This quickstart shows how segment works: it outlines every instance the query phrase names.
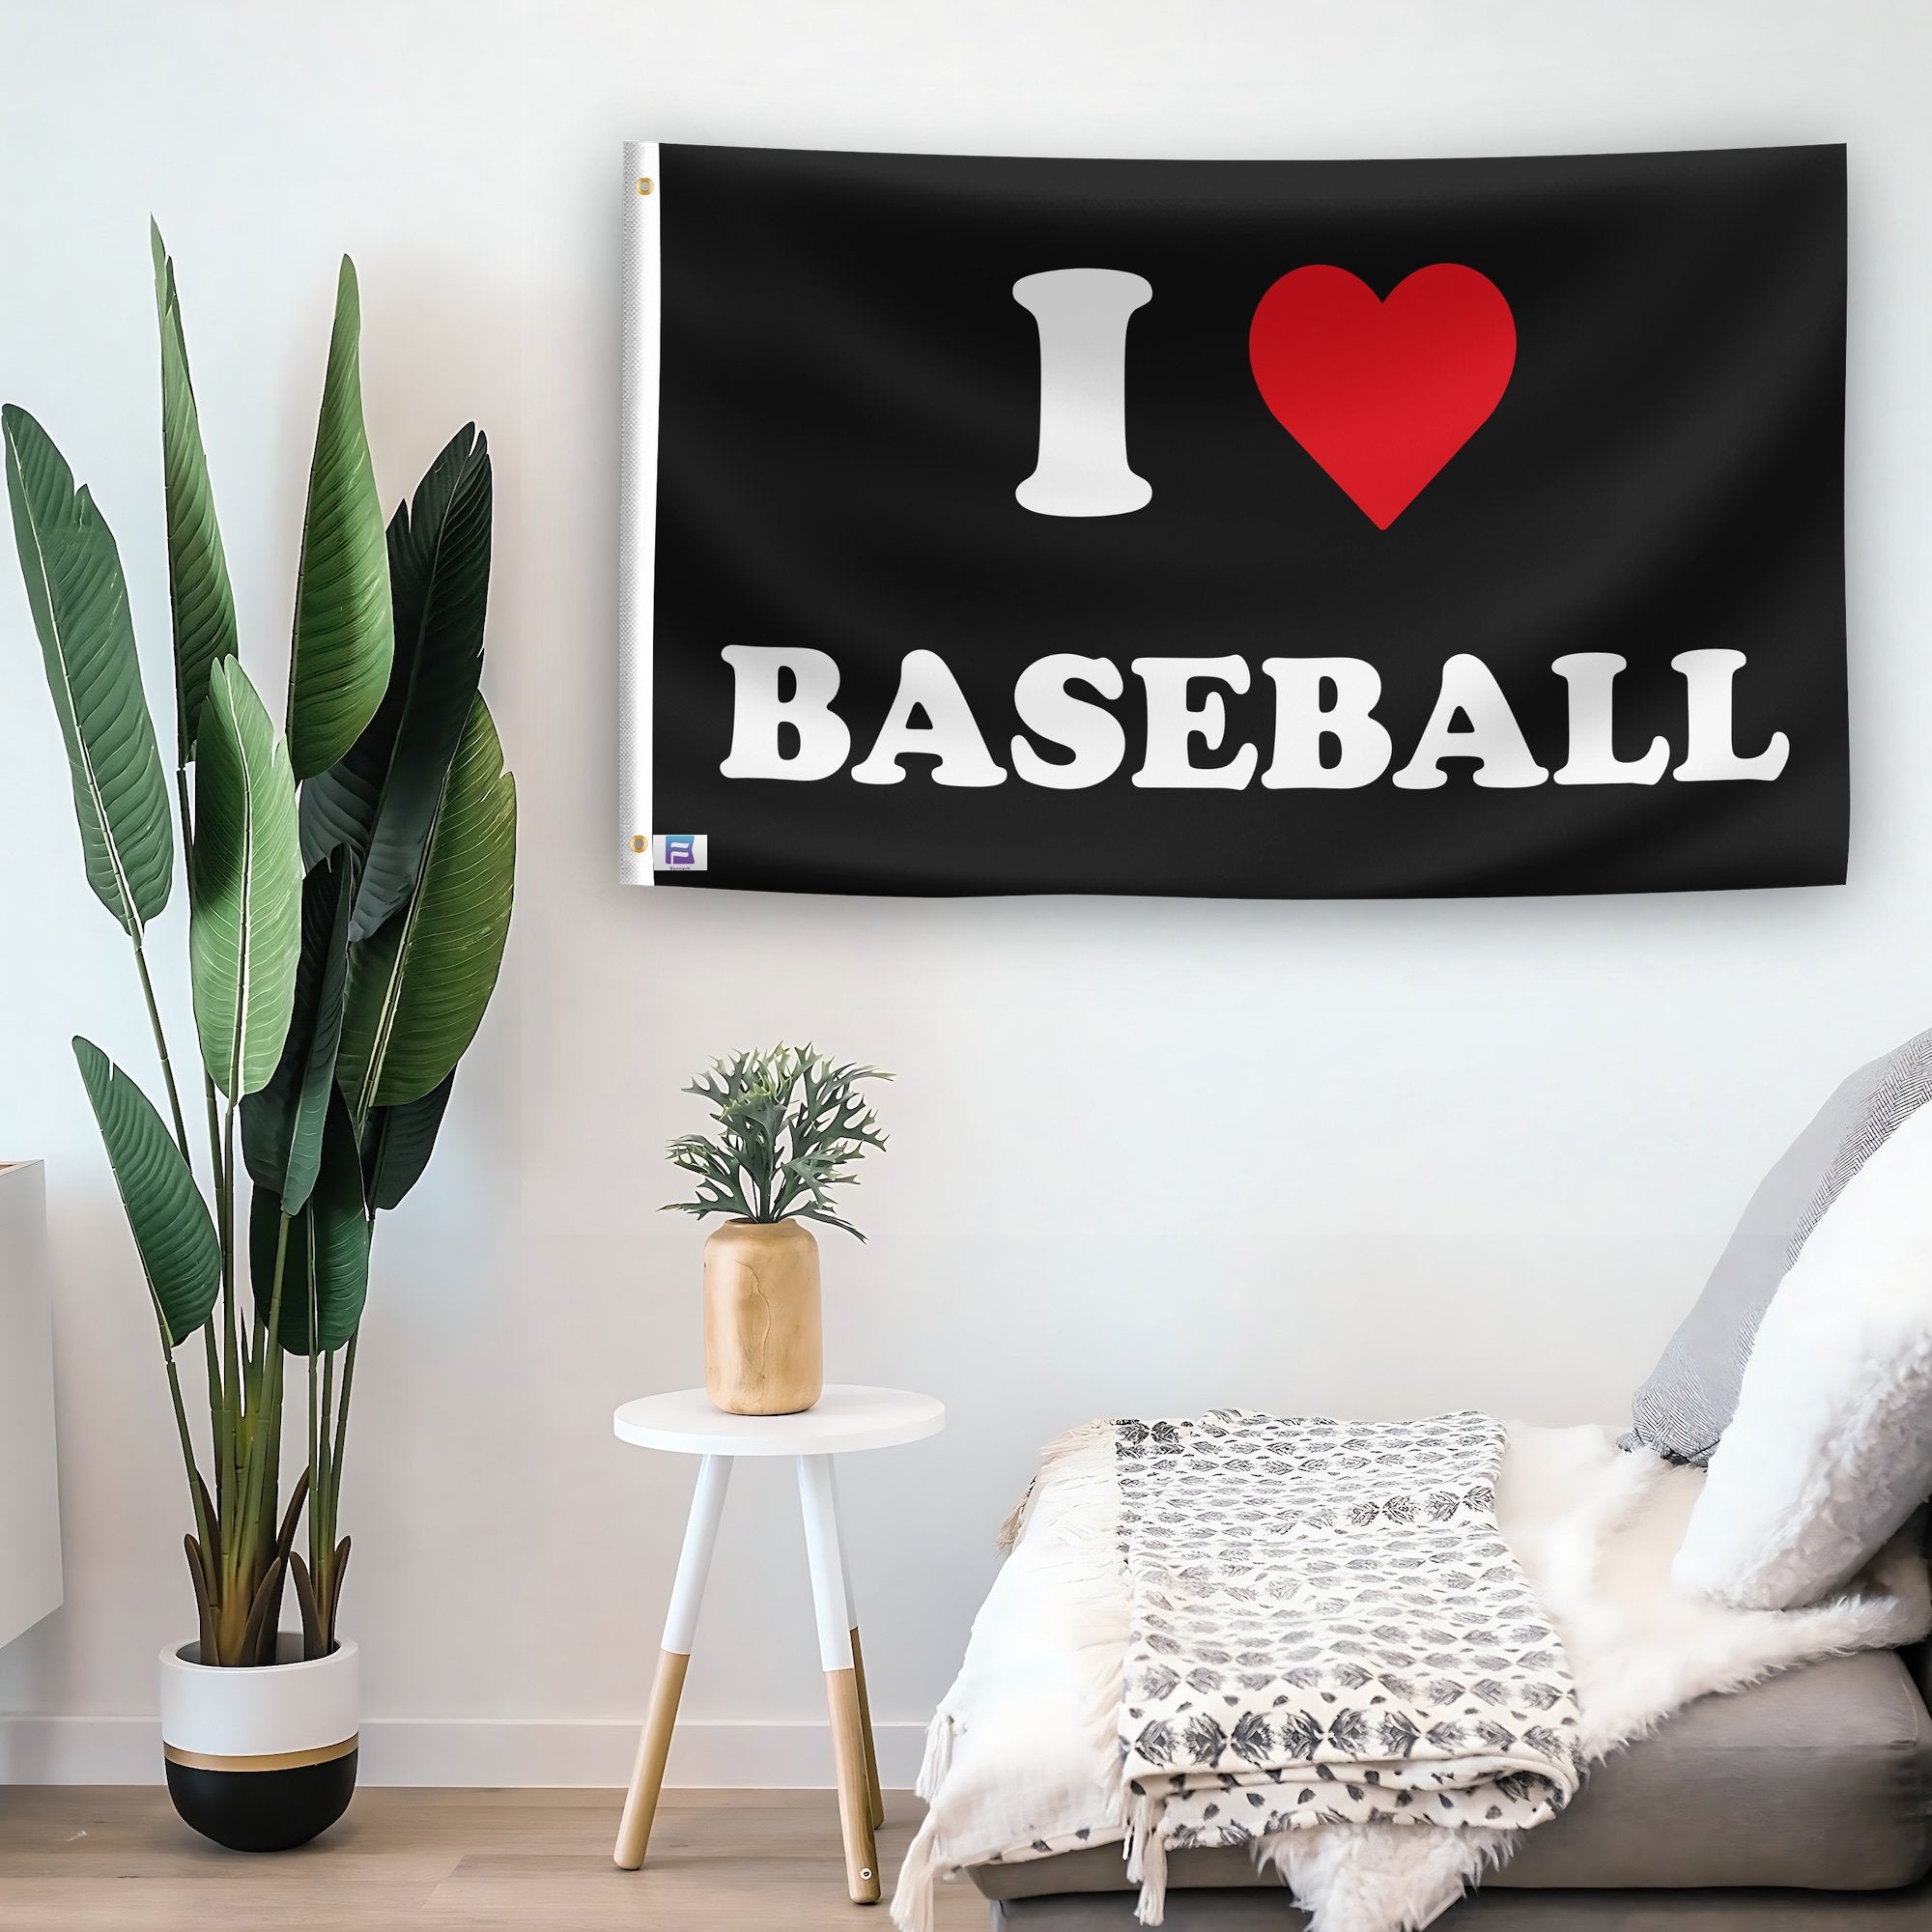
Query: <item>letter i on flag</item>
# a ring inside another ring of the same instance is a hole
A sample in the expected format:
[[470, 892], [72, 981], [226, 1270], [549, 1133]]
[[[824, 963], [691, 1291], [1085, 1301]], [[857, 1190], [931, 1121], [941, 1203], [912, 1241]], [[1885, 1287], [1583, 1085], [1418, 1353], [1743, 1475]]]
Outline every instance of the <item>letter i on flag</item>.
[[1052, 160], [781, 152], [638, 143], [628, 150], [619, 717], [621, 868], [639, 884], [898, 895], [1090, 893], [1314, 897], [1563, 894], [1819, 885], [1843, 880], [1848, 841], [1843, 542], [1846, 180], [1842, 147], [1399, 163]]

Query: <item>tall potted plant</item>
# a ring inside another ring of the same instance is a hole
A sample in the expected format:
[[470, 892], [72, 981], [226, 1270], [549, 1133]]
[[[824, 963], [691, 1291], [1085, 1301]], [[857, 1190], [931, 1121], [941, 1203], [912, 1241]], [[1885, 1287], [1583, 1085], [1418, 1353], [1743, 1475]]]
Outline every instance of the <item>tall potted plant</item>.
[[[373, 1229], [425, 1169], [460, 1059], [479, 1026], [502, 959], [514, 885], [515, 788], [479, 685], [490, 558], [491, 469], [484, 438], [460, 431], [384, 530], [362, 421], [357, 279], [343, 260], [301, 537], [284, 730], [278, 732], [238, 656], [238, 623], [191, 384], [172, 263], [156, 230], [152, 240], [160, 341], [163, 466], [177, 727], [173, 804], [142, 682], [120, 554], [106, 522], [39, 422], [14, 405], [0, 411], [8, 491], [24, 585], [67, 753], [89, 884], [127, 933], [156, 1048], [165, 1117], [137, 1081], [84, 1037], [73, 1044], [150, 1292], [193, 1524], [185, 1541], [199, 1634], [161, 1658], [165, 1771], [178, 1810], [198, 1831], [237, 1849], [273, 1849], [310, 1838], [341, 1815], [355, 1785], [357, 1649], [337, 1631], [349, 1539], [339, 1533], [340, 1485]], [[187, 857], [187, 938], [202, 1094], [186, 1102], [149, 970], [146, 943], [174, 884], [174, 820]], [[292, 1356], [306, 1390], [306, 1457], [283, 1493], [283, 1404]], [[280, 1610], [292, 1593], [301, 1628], [283, 1633]], [[190, 1118], [206, 1122], [199, 1178]]]

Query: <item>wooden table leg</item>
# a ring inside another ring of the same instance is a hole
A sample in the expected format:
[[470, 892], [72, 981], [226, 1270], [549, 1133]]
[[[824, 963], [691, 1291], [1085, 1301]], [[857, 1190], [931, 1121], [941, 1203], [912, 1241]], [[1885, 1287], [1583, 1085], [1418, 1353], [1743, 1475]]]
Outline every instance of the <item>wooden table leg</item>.
[[701, 1463], [673, 1587], [650, 1701], [613, 1850], [613, 1861], [621, 1869], [636, 1869], [643, 1862], [662, 1786], [701, 1598], [716, 1541], [732, 1465], [730, 1457], [706, 1456]]
[[[883, 1827], [885, 1816], [870, 1707], [856, 1605], [841, 1522], [838, 1526], [841, 1578], [845, 1595], [846, 1614], [851, 1623], [850, 1639], [865, 1754], [871, 1821], [875, 1831]], [[830, 1484], [835, 1519], [838, 1516], [838, 1489], [835, 1464], [831, 1468]]]
[[877, 1903], [881, 1895], [872, 1815], [867, 1777], [864, 1726], [855, 1671], [849, 1667], [826, 1673], [826, 1688], [833, 1738], [842, 1836], [844, 1840], [849, 1896], [858, 1904]]
[[868, 1799], [869, 1813], [874, 1830], [882, 1828], [885, 1822], [885, 1812], [877, 1761], [876, 1748], [859, 1627], [855, 1622], [850, 1629], [850, 1641]]
[[881, 1895], [871, 1794], [867, 1777], [865, 1724], [862, 1715], [829, 1456], [805, 1456], [797, 1459], [799, 1488], [821, 1658], [831, 1720], [849, 1895], [856, 1903], [876, 1903]]

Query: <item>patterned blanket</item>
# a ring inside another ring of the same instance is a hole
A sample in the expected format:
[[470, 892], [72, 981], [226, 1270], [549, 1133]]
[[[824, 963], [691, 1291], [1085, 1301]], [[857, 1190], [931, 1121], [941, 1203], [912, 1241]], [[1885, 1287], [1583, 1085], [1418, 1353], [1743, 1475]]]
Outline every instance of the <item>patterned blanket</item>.
[[1577, 1697], [1560, 1645], [1497, 1525], [1493, 1492], [1507, 1435], [1499, 1421], [1473, 1411], [1402, 1423], [1349, 1423], [1222, 1410], [1190, 1422], [1113, 1423], [1120, 1547], [1129, 1590], [1129, 1631], [1119, 1719], [1120, 1748], [1130, 1800], [1129, 1876], [1144, 1884], [1143, 1916], [1157, 1921], [1168, 1849], [1236, 1844], [1309, 1825], [1377, 1821], [1523, 1829], [1559, 1813], [1582, 1778]]

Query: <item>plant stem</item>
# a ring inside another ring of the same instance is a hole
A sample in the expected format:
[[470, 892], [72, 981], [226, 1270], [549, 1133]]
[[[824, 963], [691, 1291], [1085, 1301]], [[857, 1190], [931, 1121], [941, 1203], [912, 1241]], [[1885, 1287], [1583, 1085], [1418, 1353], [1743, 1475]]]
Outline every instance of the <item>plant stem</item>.
[[189, 1159], [188, 1144], [176, 1083], [158, 1008], [146, 959], [143, 942], [137, 938], [133, 944], [134, 958], [163, 1076], [177, 1142], [185, 1161]]
[[[265, 1514], [272, 1536], [272, 1500], [265, 1495], [266, 1475], [279, 1433], [280, 1409], [278, 1380], [281, 1352], [279, 1349], [264, 1350], [253, 1368], [253, 1424], [249, 1445], [249, 1496], [242, 1537], [252, 1552], [258, 1543]], [[291, 1217], [280, 1215], [269, 1320], [277, 1334]]]
[[358, 1336], [351, 1336], [344, 1352], [344, 1370], [337, 1402], [335, 1443], [330, 1465], [331, 1490], [329, 1507], [332, 1525], [339, 1497], [339, 1489]]
[[[218, 1545], [208, 1516], [171, 1338], [161, 1317], [161, 1345], [184, 1465], [204, 1567]], [[144, 937], [133, 938], [134, 960], [168, 1100], [176, 1143], [185, 1164], [192, 1165], [188, 1138], [165, 1032], [145, 953]], [[188, 836], [189, 819], [185, 770], [178, 768], [177, 777], [185, 844]], [[218, 1484], [221, 1477], [219, 1434], [215, 1427], [216, 1409], [211, 1400], [211, 1427]], [[208, 1341], [211, 1376], [213, 1368], [212, 1329], [205, 1324], [203, 1332]]]
[[[343, 1372], [334, 1406], [334, 1447], [328, 1457], [327, 1492], [324, 1516], [319, 1520], [311, 1511], [312, 1533], [320, 1520], [322, 1524], [319, 1554], [327, 1577], [322, 1635], [326, 1651], [334, 1644], [340, 1582], [336, 1568], [337, 1536], [340, 1481], [354, 1375], [357, 1335], [352, 1335], [343, 1352]], [[333, 1373], [334, 1357], [331, 1353], [327, 1366], [325, 1408], [327, 1405], [327, 1379]], [[318, 1596], [324, 1595], [318, 1583]]]
[[[272, 1500], [266, 1491], [278, 1441], [280, 1407], [278, 1382], [279, 1350], [265, 1351], [243, 1382], [239, 1378], [234, 1386], [246, 1400], [239, 1433], [242, 1438], [236, 1481], [235, 1528], [223, 1551], [221, 1602], [217, 1618], [224, 1662], [241, 1663], [254, 1661], [242, 1655], [242, 1640], [255, 1598], [270, 1567], [264, 1557], [262, 1527], [265, 1510], [270, 1517], [269, 1543], [273, 1545]], [[270, 1295], [271, 1311], [277, 1315], [286, 1258], [288, 1220], [284, 1216], [278, 1234], [275, 1271]]]
[[326, 1432], [326, 1426], [318, 1406], [318, 1385], [316, 1352], [314, 1346], [314, 1297], [311, 1293], [310, 1348], [307, 1359], [308, 1423], [309, 1517], [311, 1560], [314, 1552], [314, 1529], [318, 1509], [322, 1504], [322, 1467], [319, 1458]]
[[166, 1345], [164, 1337], [163, 1353], [183, 1457], [187, 1477], [191, 1506], [205, 1564], [213, 1546], [203, 1501], [203, 1491], [185, 1412], [177, 1364], [171, 1348]]
[[[223, 1544], [225, 1550], [232, 1543], [239, 1563], [247, 1495], [242, 1483], [242, 1461], [247, 1446], [248, 1417], [242, 1407], [243, 1396], [235, 1315], [234, 1198], [234, 1144], [235, 1101], [228, 1100], [219, 1157], [218, 1199], [222, 1266], [223, 1345], [222, 1350], [222, 1407], [237, 1532]], [[228, 1574], [239, 1575], [233, 1566], [224, 1566]]]
[[[355, 1339], [353, 1335], [343, 1351], [343, 1371], [333, 1405], [334, 1445], [328, 1455], [327, 1492], [324, 1515], [319, 1523], [319, 1574], [327, 1578], [326, 1591], [319, 1584], [318, 1593], [324, 1604], [324, 1644], [334, 1644], [341, 1580], [338, 1565], [340, 1479], [354, 1373]], [[332, 1377], [335, 1357], [331, 1354], [327, 1368]]]
[[234, 1184], [234, 1155], [236, 1102], [231, 1098], [227, 1104], [223, 1124], [220, 1245], [222, 1252], [222, 1295], [224, 1325], [224, 1375], [232, 1383], [237, 1378], [240, 1366], [238, 1332], [235, 1310], [236, 1268], [234, 1247], [235, 1210]]
[[213, 1321], [204, 1321], [201, 1331], [205, 1349], [205, 1369], [210, 1416], [212, 1461], [215, 1482], [214, 1500], [217, 1517], [225, 1525], [228, 1508], [228, 1482], [223, 1429], [224, 1411], [218, 1354]]
[[[226, 1447], [232, 1433], [226, 1427], [226, 1403], [213, 1321], [204, 1324], [207, 1378], [217, 1514], [226, 1527], [232, 1495]], [[221, 1226], [224, 1184], [221, 1167], [221, 1150], [216, 1090], [212, 1076], [204, 1070], [204, 1089], [210, 1157], [215, 1197], [217, 1229]]]
[[330, 1435], [331, 1417], [336, 1405], [334, 1352], [315, 1350], [309, 1358], [312, 1366], [318, 1352], [322, 1353], [323, 1363], [318, 1428], [319, 1475], [312, 1477], [312, 1497], [320, 1483], [320, 1508], [312, 1500], [310, 1512], [311, 1568], [321, 1596], [326, 1599], [326, 1572], [334, 1546], [333, 1471]]

